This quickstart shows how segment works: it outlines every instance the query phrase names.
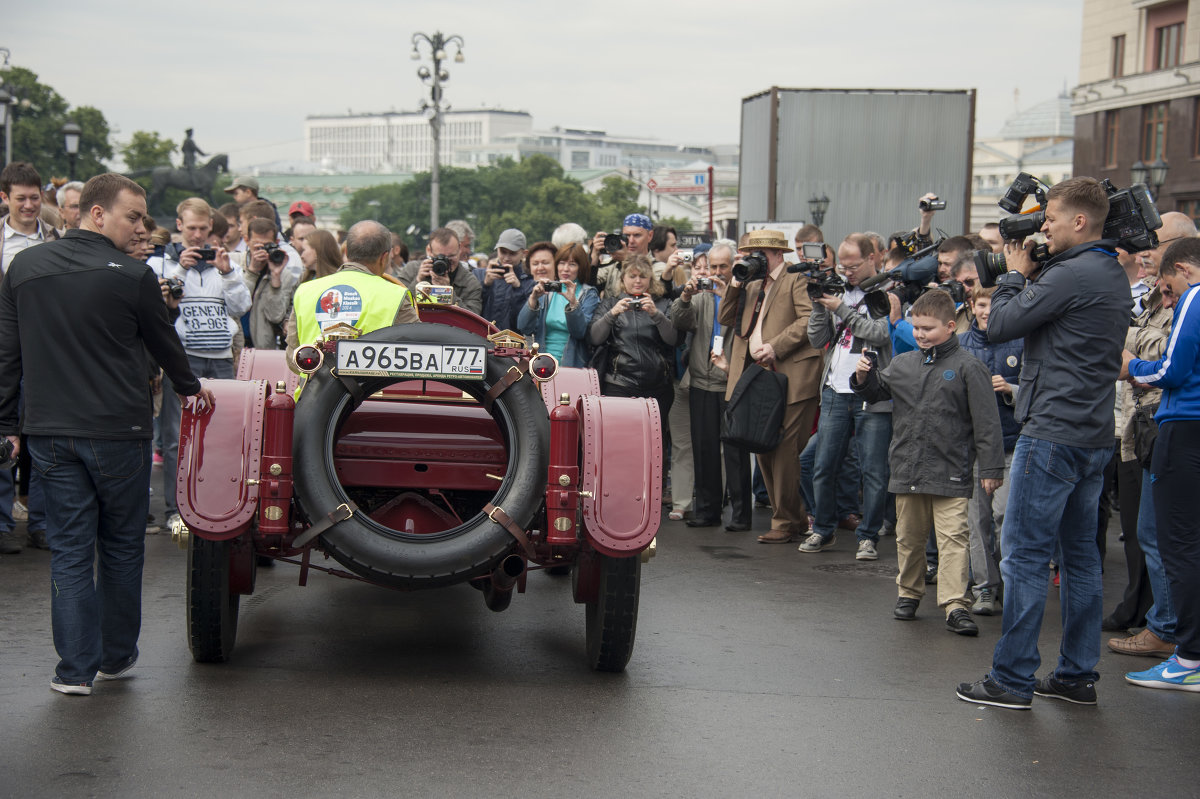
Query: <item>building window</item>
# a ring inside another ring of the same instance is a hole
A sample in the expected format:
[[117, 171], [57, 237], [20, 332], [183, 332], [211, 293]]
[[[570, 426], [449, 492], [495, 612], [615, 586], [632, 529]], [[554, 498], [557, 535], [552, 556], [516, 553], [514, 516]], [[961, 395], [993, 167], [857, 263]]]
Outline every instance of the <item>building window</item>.
[[1105, 113], [1104, 122], [1104, 163], [1107, 168], [1115, 168], [1118, 164], [1119, 128], [1119, 110], [1110, 110]]
[[1168, 113], [1168, 103], [1162, 102], [1143, 107], [1143, 125], [1141, 155], [1141, 159], [1148, 165], [1159, 158], [1165, 159], [1165, 150], [1167, 133]]
[[1181, 60], [1183, 37], [1183, 22], [1160, 27], [1155, 30], [1156, 69], [1165, 69], [1178, 66]]
[[1114, 78], [1122, 77], [1124, 73], [1125, 47], [1126, 36], [1122, 35], [1114, 36], [1112, 40], [1112, 51], [1111, 76]]
[[1178, 210], [1191, 218], [1194, 223], [1200, 225], [1200, 199], [1191, 199], [1187, 200], [1181, 200], [1178, 205]]
[[1200, 158], [1200, 96], [1194, 101], [1193, 118], [1193, 133], [1192, 152], [1191, 154], [1193, 158]]

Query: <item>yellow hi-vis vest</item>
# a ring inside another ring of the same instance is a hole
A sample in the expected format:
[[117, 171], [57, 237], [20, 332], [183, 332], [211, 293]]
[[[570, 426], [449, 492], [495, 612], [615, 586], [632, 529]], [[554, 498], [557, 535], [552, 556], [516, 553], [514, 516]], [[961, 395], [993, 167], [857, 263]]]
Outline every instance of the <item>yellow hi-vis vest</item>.
[[302, 346], [313, 344], [320, 338], [324, 329], [338, 323], [348, 323], [365, 333], [392, 325], [401, 304], [409, 293], [407, 289], [375, 275], [351, 269], [343, 269], [331, 275], [304, 283], [297, 287], [293, 298], [298, 344]]

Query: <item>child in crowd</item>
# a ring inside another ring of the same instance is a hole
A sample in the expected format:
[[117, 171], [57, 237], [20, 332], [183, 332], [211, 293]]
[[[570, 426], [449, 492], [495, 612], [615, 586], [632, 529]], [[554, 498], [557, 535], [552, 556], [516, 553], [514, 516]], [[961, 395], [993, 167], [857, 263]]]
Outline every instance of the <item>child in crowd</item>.
[[925, 591], [925, 544], [931, 524], [935, 530], [939, 556], [937, 578], [938, 605], [945, 611], [947, 629], [959, 635], [976, 636], [979, 631], [969, 612], [972, 602], [968, 581], [968, 502], [972, 494], [974, 460], [979, 453], [981, 486], [990, 495], [1003, 483], [1004, 457], [1000, 422], [989, 372], [979, 360], [961, 348], [955, 332], [955, 303], [947, 292], [930, 289], [913, 304], [910, 318], [919, 350], [899, 354], [881, 371], [867, 354], [860, 359], [850, 382], [852, 389], [868, 403], [893, 399], [893, 433], [889, 454], [891, 473], [889, 489], [897, 499], [898, 600], [893, 613], [898, 620], [912, 620]]
[[[1012, 454], [1021, 429], [1013, 411], [1022, 363], [1024, 344], [1022, 338], [998, 344], [991, 342], [987, 335], [987, 323], [994, 287], [975, 286], [969, 299], [974, 321], [959, 336], [961, 346], [981, 361], [990, 373], [1002, 430], [1006, 472], [1011, 463]], [[977, 615], [993, 615], [999, 607], [1001, 580], [998, 566], [1000, 557], [1000, 536], [1006, 507], [1008, 491], [1007, 485], [1003, 485], [989, 496], [980, 491], [971, 498], [969, 512], [970, 534], [970, 560], [975, 600], [971, 611]]]

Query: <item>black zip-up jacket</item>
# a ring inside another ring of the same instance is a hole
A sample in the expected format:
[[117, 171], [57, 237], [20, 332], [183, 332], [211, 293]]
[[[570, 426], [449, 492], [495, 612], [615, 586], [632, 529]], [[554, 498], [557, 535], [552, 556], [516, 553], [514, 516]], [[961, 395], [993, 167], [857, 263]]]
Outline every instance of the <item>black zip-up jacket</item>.
[[609, 313], [616, 303], [630, 294], [622, 293], [616, 297], [602, 300], [594, 311], [589, 327], [589, 338], [594, 347], [609, 344], [608, 373], [600, 376], [602, 381], [630, 388], [652, 392], [660, 390], [670, 385], [673, 372], [673, 349], [678, 340], [678, 332], [669, 318], [670, 303], [662, 297], [653, 300], [659, 314], [653, 319], [644, 310], [627, 310], [614, 319]]
[[896, 495], [925, 494], [948, 497], [971, 497], [973, 485], [973, 465], [978, 456], [980, 478], [1003, 479], [1005, 459], [1000, 421], [990, 375], [983, 363], [960, 346], [958, 338], [952, 335], [948, 340], [927, 350], [905, 352], [895, 357], [886, 368], [868, 371], [860, 384], [855, 373], [850, 380], [850, 389], [869, 403], [893, 399], [893, 429], [889, 452], [890, 481], [888, 490]]
[[[0, 286], [0, 435], [31, 434], [106, 439], [146, 439], [152, 436], [151, 397], [144, 352], [148, 349], [181, 393], [192, 396], [201, 389], [170, 322], [157, 280], [151, 268], [117, 250], [105, 236], [86, 230], [69, 230], [63, 239], [25, 250], [15, 257]], [[18, 418], [18, 397], [24, 379], [25, 410], [23, 423]]]

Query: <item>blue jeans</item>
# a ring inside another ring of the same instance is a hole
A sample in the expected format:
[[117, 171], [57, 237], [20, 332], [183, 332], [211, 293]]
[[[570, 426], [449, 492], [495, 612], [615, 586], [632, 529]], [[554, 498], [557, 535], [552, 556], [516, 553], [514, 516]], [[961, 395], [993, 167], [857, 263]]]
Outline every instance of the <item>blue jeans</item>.
[[1095, 668], [1099, 658], [1102, 609], [1101, 561], [1096, 540], [1095, 523], [1104, 470], [1112, 454], [1112, 447], [1086, 448], [1055, 443], [1021, 435], [1013, 453], [1007, 511], [1002, 530], [1000, 569], [1004, 588], [1002, 634], [995, 648], [991, 678], [1008, 692], [1031, 698], [1040, 661], [1038, 646], [1050, 576], [1049, 563], [1059, 549], [1060, 589], [1063, 630], [1055, 676], [1064, 680], [1097, 679]]
[[1174, 643], [1176, 619], [1171, 597], [1171, 592], [1161, 554], [1157, 535], [1156, 512], [1153, 496], [1153, 482], [1149, 472], [1144, 470], [1136, 533], [1138, 542], [1142, 550], [1154, 602], [1146, 614], [1146, 626], [1164, 642]]
[[45, 494], [56, 499], [46, 505], [46, 532], [51, 551], [52, 609], [53, 638], [60, 660], [55, 672], [65, 682], [92, 682], [98, 670], [118, 668], [122, 662], [136, 654], [141, 618], [141, 596], [146, 516], [148, 512], [151, 450], [150, 439], [110, 440], [67, 437], [29, 436], [28, 441], [33, 467], [44, 481]]
[[[861, 476], [859, 471], [856, 439], [852, 441], [837, 477], [837, 515], [840, 520], [852, 513], [861, 515], [858, 492]], [[800, 456], [801, 477], [800, 481], [801, 491], [808, 512], [812, 513], [815, 506], [813, 491], [813, 474], [819, 433], [813, 433]]]
[[837, 510], [838, 475], [846, 456], [852, 434], [857, 443], [863, 487], [863, 516], [856, 533], [858, 540], [877, 541], [886, 503], [889, 472], [888, 455], [892, 426], [891, 414], [866, 411], [862, 400], [853, 394], [841, 394], [828, 387], [823, 390], [818, 428], [819, 440], [815, 454], [813, 485], [815, 532], [826, 538], [833, 535], [838, 522]]

